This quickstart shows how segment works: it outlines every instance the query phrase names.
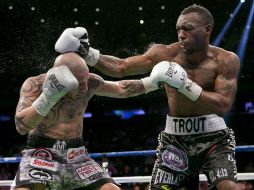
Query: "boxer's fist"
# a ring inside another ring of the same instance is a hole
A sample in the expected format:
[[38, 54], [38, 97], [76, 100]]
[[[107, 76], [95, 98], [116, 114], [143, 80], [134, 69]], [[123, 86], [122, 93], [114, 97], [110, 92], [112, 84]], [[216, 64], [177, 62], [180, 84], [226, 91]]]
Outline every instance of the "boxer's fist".
[[157, 86], [161, 84], [161, 83], [165, 83], [172, 87], [176, 88], [178, 91], [185, 95], [190, 99], [193, 101], [197, 100], [197, 99], [200, 95], [202, 91], [202, 88], [197, 84], [188, 78], [187, 75], [186, 71], [178, 64], [174, 62], [162, 61], [155, 65], [151, 72], [150, 77], [145, 78], [145, 83], [143, 82], [144, 85], [146, 90], [149, 91], [150, 89], [154, 89], [155, 84]]
[[185, 70], [178, 64], [173, 62], [163, 61], [155, 65], [150, 75], [151, 79], [153, 84], [156, 85], [161, 84], [159, 83], [164, 82], [173, 87], [178, 89], [182, 87], [187, 77], [187, 74]]
[[81, 27], [78, 27], [74, 28], [66, 28], [57, 41], [55, 45], [55, 50], [60, 53], [73, 52], [77, 52], [80, 56], [84, 58], [88, 65], [93, 66], [96, 64], [99, 58], [99, 51], [90, 47], [87, 30], [85, 28]]
[[77, 80], [67, 66], [58, 66], [60, 67], [55, 67], [49, 70], [46, 75], [42, 88], [42, 92], [40, 96], [34, 101], [32, 105], [37, 112], [39, 114], [42, 116], [46, 116], [50, 110], [58, 101], [60, 99], [70, 91], [73, 89], [77, 89], [79, 86], [79, 84]]
[[66, 28], [57, 41], [55, 45], [55, 50], [60, 53], [72, 52], [76, 52], [82, 54], [80, 55], [85, 56], [88, 52], [90, 45], [89, 46], [88, 34], [86, 29], [82, 27], [78, 27], [74, 28]]

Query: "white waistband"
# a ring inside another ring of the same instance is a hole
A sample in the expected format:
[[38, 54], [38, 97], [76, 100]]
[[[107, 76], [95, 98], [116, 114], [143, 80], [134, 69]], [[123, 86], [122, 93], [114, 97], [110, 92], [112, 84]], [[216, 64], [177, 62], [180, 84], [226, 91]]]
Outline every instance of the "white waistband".
[[215, 114], [209, 114], [211, 115], [206, 115], [195, 117], [173, 117], [167, 116], [165, 131], [165, 132], [169, 134], [180, 135], [186, 135], [199, 134], [213, 132], [221, 130], [227, 128], [227, 127], [223, 118], [218, 116]]

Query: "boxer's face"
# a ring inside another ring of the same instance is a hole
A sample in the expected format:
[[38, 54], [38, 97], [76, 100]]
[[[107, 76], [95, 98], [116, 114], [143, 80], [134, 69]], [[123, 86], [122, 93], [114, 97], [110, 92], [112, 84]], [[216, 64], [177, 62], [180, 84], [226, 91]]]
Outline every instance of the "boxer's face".
[[207, 25], [205, 25], [202, 21], [201, 17], [199, 14], [192, 12], [194, 13], [183, 14], [185, 15], [180, 15], [177, 21], [176, 28], [179, 42], [184, 52], [189, 53], [202, 50], [202, 49], [206, 44], [207, 46], [207, 34], [206, 29]]

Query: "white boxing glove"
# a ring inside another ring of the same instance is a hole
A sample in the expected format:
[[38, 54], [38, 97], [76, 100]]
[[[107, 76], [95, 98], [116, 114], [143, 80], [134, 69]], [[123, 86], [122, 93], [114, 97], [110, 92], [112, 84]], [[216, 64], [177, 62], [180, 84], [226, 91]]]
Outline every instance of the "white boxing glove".
[[87, 30], [85, 28], [81, 27], [78, 27], [74, 28], [66, 28], [57, 41], [55, 45], [55, 50], [60, 53], [72, 52], [76, 52], [83, 57], [88, 65], [93, 66], [97, 63], [100, 54], [99, 50], [90, 47]]
[[39, 114], [42, 116], [46, 116], [50, 110], [58, 101], [60, 99], [66, 94], [73, 89], [77, 89], [79, 86], [79, 84], [77, 80], [73, 74], [69, 69], [67, 66], [58, 66], [60, 67], [55, 67], [49, 70], [46, 75], [42, 88], [42, 92], [40, 96], [34, 101], [32, 105], [37, 112]]
[[153, 84], [151, 78], [152, 77], [144, 77], [146, 78], [142, 78], [141, 80], [144, 86], [146, 94], [147, 93], [158, 89], [158, 85], [157, 84]]
[[[155, 65], [150, 75], [151, 84], [154, 86], [154, 85], [158, 85], [162, 82], [164, 82], [171, 86], [175, 88], [180, 92], [187, 96], [187, 97], [193, 101], [197, 100], [197, 99], [200, 95], [202, 91], [202, 88], [197, 84], [189, 79], [185, 70], [178, 64], [174, 62], [162, 61]], [[148, 88], [150, 87], [145, 87]]]

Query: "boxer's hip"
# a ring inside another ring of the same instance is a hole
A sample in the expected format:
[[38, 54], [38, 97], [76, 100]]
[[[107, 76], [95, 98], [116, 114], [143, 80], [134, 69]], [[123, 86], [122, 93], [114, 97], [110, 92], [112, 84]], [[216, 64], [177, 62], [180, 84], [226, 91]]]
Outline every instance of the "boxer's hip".
[[192, 135], [201, 134], [219, 131], [227, 128], [227, 127], [223, 118], [218, 116], [215, 114], [209, 114], [211, 115], [206, 115], [194, 117], [175, 117], [167, 116], [166, 124], [164, 132], [169, 134], [176, 135]]
[[82, 137], [80, 137], [72, 139], [54, 139], [46, 137], [35, 135], [29, 134], [27, 137], [27, 146], [30, 148], [40, 148], [42, 147], [47, 148], [51, 148], [59, 150], [66, 150], [70, 148], [77, 148], [83, 146], [84, 144]]

